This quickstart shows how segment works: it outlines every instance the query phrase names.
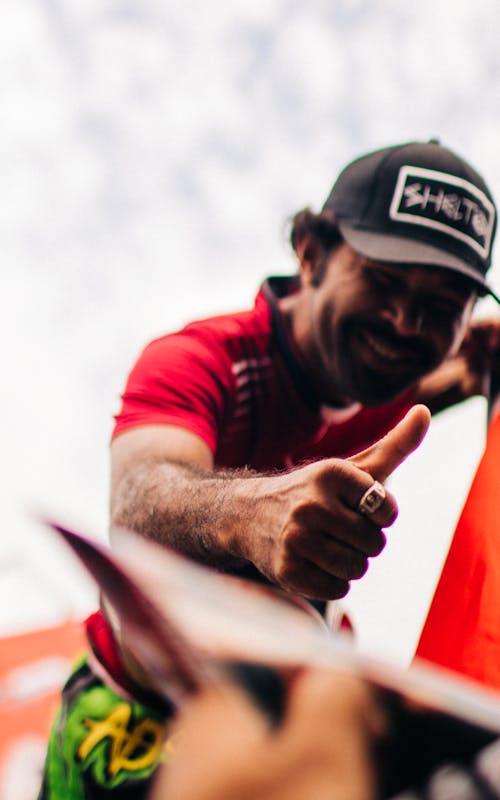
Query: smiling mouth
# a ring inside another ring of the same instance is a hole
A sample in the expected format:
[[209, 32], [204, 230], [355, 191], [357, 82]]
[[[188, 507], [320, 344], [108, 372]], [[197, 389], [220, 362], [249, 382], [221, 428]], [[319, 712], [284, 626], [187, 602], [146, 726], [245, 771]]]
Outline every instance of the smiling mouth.
[[406, 371], [418, 368], [422, 368], [425, 360], [423, 357], [422, 351], [412, 344], [399, 341], [391, 340], [384, 336], [382, 337], [365, 329], [358, 332], [358, 340], [361, 345], [364, 355], [368, 362], [379, 368], [402, 368]]

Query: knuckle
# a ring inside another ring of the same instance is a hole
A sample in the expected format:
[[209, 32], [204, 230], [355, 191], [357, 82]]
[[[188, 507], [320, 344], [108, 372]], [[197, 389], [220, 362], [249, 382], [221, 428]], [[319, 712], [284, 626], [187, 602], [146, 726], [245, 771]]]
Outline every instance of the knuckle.
[[335, 571], [338, 578], [345, 581], [348, 581], [361, 578], [366, 572], [368, 568], [368, 558], [359, 552], [352, 551], [351, 553], [347, 554], [337, 563]]
[[335, 577], [331, 577], [321, 582], [315, 581], [314, 585], [310, 585], [302, 588], [301, 593], [303, 596], [313, 599], [326, 601], [340, 599], [346, 596], [350, 588], [350, 583], [346, 580]]
[[324, 598], [329, 600], [340, 599], [345, 596], [346, 596], [349, 591], [350, 587], [349, 581], [338, 578], [332, 581], [330, 591], [328, 597]]
[[291, 589], [297, 589], [297, 578], [300, 577], [301, 571], [296, 558], [284, 549], [275, 558], [273, 566], [273, 571], [275, 578], [279, 584], [283, 585]]
[[384, 548], [386, 544], [386, 537], [384, 533], [381, 529], [375, 529], [372, 533], [367, 546], [365, 550], [368, 556], [377, 556], [381, 553]]
[[316, 539], [316, 534], [318, 527], [311, 518], [305, 517], [300, 513], [288, 522], [289, 523], [282, 532], [278, 553], [284, 561], [291, 560], [294, 562], [299, 558], [306, 556], [313, 546]]
[[374, 550], [374, 555], [379, 555], [385, 547], [387, 539], [383, 531], [379, 530], [376, 538]]
[[353, 475], [358, 473], [358, 469], [347, 459], [330, 458], [319, 462], [317, 471], [315, 475], [315, 480], [318, 486], [323, 492], [327, 491], [331, 491], [332, 485], [338, 482], [344, 482], [350, 479]]
[[368, 567], [368, 558], [362, 556], [357, 558], [353, 563], [351, 573], [351, 579], [359, 579], [365, 575], [367, 571]]
[[322, 505], [316, 498], [310, 497], [306, 497], [290, 512], [290, 519], [293, 526], [297, 527], [300, 532], [305, 528], [312, 524], [315, 519], [322, 513]]
[[395, 498], [391, 493], [387, 492], [382, 508], [384, 516], [384, 525], [392, 525], [396, 519], [398, 515], [399, 511], [397, 502]]
[[[294, 558], [282, 557], [275, 565], [274, 574], [276, 582], [284, 589], [298, 593], [304, 597], [320, 600], [329, 600], [340, 599], [348, 593], [350, 586], [349, 582], [350, 578], [343, 574], [339, 576], [325, 573], [319, 574], [317, 568], [309, 569], [306, 563]], [[358, 564], [358, 574], [361, 568]]]
[[394, 504], [387, 509], [385, 513], [385, 518], [384, 525], [390, 526], [396, 521], [399, 512], [398, 507]]

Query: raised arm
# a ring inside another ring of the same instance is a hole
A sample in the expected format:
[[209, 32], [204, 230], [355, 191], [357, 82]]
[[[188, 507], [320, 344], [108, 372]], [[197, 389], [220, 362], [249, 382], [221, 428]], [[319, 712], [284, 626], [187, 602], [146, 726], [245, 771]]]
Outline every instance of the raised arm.
[[168, 426], [138, 428], [118, 436], [112, 444], [112, 483], [111, 514], [112, 524], [126, 526], [195, 558], [227, 570], [234, 570], [251, 563], [272, 582], [303, 595], [319, 599], [332, 599], [347, 594], [350, 580], [361, 577], [367, 569], [368, 558], [379, 554], [386, 543], [382, 528], [394, 523], [397, 513], [396, 501], [388, 491], [379, 509], [368, 515], [360, 513], [358, 507], [361, 498], [376, 480], [383, 482], [421, 441], [429, 424], [429, 412], [422, 406], [417, 406], [380, 442], [350, 459], [326, 459], [285, 473], [266, 476], [244, 471], [221, 472], [213, 469], [211, 452], [199, 438], [186, 431]]
[[245, 485], [250, 473], [243, 471], [214, 472], [212, 454], [206, 443], [198, 436], [183, 428], [166, 425], [136, 427], [118, 436], [111, 444], [111, 525], [124, 526], [199, 560], [228, 569], [235, 568], [246, 563], [243, 558], [233, 553], [236, 543], [235, 531], [248, 525], [249, 500]]
[[451, 406], [477, 395], [488, 396], [490, 387], [490, 379], [492, 372], [500, 370], [500, 319], [491, 319], [476, 320], [471, 325], [458, 353], [454, 356], [447, 359], [435, 370], [420, 381], [418, 399], [423, 403], [435, 414]]

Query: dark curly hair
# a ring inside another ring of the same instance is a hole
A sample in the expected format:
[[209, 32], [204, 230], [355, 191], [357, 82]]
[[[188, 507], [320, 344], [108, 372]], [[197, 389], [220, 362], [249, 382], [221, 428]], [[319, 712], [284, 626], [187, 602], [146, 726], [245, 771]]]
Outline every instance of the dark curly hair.
[[[314, 213], [308, 208], [304, 208], [295, 214], [290, 221], [290, 242], [295, 253], [299, 244], [306, 234], [311, 235], [316, 239], [325, 251], [325, 256], [330, 253], [332, 249], [338, 246], [344, 241], [337, 224], [334, 212], [330, 211], [323, 211], [319, 213]], [[323, 278], [327, 262], [326, 256], [322, 261], [314, 277], [314, 283], [318, 286]]]

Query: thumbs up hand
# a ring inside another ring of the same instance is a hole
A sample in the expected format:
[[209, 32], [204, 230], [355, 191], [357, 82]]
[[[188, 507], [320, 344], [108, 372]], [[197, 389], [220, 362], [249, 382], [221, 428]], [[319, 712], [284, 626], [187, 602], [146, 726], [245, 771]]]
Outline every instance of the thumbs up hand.
[[429, 427], [431, 416], [429, 410], [423, 405], [415, 405], [399, 423], [382, 438], [366, 449], [347, 459], [359, 468], [369, 473], [374, 479], [383, 483], [406, 458], [419, 446], [426, 434]]
[[251, 478], [241, 482], [240, 493], [252, 502], [252, 519], [241, 529], [242, 535], [232, 542], [233, 553], [251, 562], [274, 583], [307, 597], [326, 600], [342, 597], [348, 592], [350, 581], [362, 577], [368, 568], [368, 559], [381, 553], [386, 541], [382, 528], [390, 526], [395, 520], [398, 512], [395, 497], [380, 484], [371, 493], [375, 501], [360, 509], [360, 501], [369, 494], [375, 482], [382, 484], [420, 443], [426, 434], [430, 421], [430, 413], [424, 405], [417, 405], [385, 436], [367, 449], [347, 459], [332, 458], [312, 463], [283, 475]]

